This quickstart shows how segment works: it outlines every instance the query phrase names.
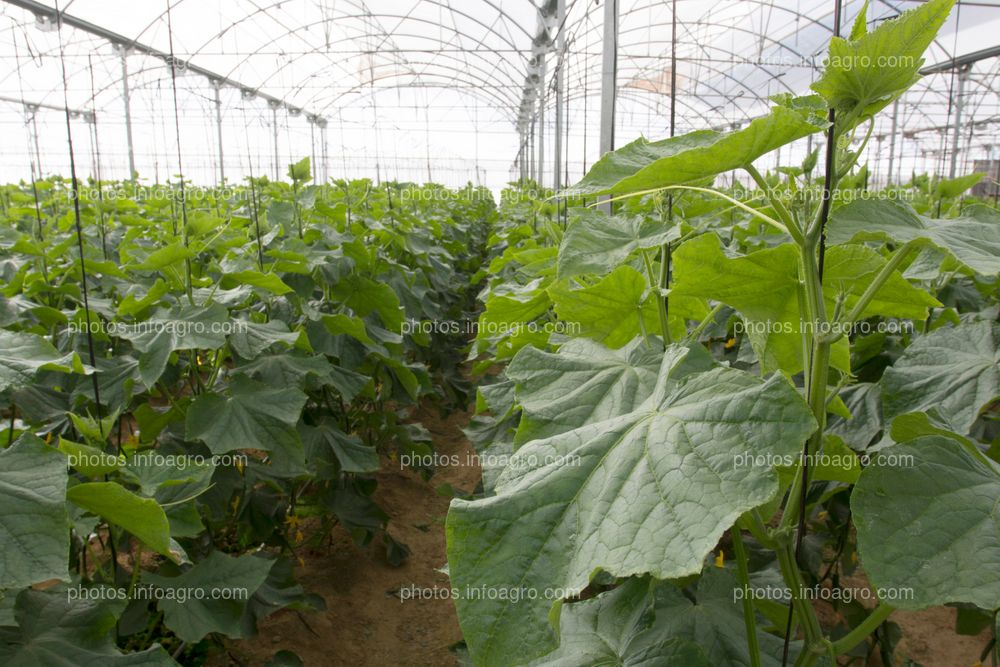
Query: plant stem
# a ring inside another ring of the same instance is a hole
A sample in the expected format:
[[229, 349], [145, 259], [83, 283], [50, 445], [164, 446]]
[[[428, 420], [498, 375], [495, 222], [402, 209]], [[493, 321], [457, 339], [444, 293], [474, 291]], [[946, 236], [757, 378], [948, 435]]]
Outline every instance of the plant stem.
[[838, 656], [848, 652], [861, 642], [873, 632], [895, 611], [894, 607], [882, 601], [864, 620], [846, 635], [832, 644], [834, 653]]
[[746, 629], [749, 655], [751, 667], [761, 667], [759, 644], [757, 633], [755, 613], [752, 601], [749, 596], [749, 583], [748, 558], [743, 541], [741, 529], [735, 525], [730, 531], [733, 542], [733, 546], [736, 558], [738, 578], [744, 594], [742, 599], [744, 620]]
[[656, 299], [658, 307], [658, 316], [664, 348], [672, 342], [670, 335], [665, 301], [661, 293], [662, 286], [656, 275], [651, 261], [646, 250], [640, 250], [647, 273], [650, 286], [656, 290]]
[[804, 237], [798, 225], [782, 201], [777, 197], [772, 195], [771, 189], [760, 173], [751, 163], [743, 167], [747, 171], [764, 194], [766, 199], [771, 205], [778, 217], [785, 226], [788, 232], [800, 246], [804, 244]]

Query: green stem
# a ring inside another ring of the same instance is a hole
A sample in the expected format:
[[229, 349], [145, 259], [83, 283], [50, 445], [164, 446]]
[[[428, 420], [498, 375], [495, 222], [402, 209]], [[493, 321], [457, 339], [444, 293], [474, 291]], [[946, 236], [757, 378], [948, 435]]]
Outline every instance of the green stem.
[[786, 228], [788, 232], [800, 246], [804, 244], [804, 238], [799, 226], [781, 200], [777, 197], [772, 195], [771, 189], [760, 173], [751, 163], [743, 167], [747, 171], [761, 190], [779, 218]]
[[838, 656], [846, 653], [862, 642], [867, 637], [871, 634], [895, 611], [894, 607], [886, 603], [882, 602], [857, 626], [846, 635], [833, 643], [833, 651]]
[[669, 243], [665, 243], [661, 246], [660, 259], [660, 272], [658, 284], [659, 288], [658, 301], [660, 308], [661, 325], [665, 344], [668, 345], [673, 342], [669, 329], [668, 306], [668, 297], [662, 292], [669, 287], [669, 270], [671, 254], [671, 248]]
[[744, 594], [742, 601], [744, 621], [746, 627], [748, 648], [751, 667], [761, 667], [759, 643], [756, 626], [756, 619], [752, 601], [749, 595], [749, 583], [748, 556], [743, 542], [742, 533], [738, 526], [734, 526], [730, 532], [732, 537], [734, 552], [736, 557], [738, 578]]
[[806, 646], [811, 646], [822, 639], [822, 630], [815, 612], [810, 603], [804, 596], [805, 586], [795, 558], [792, 541], [786, 537], [782, 541], [776, 552], [780, 569], [784, 580], [791, 592], [792, 600], [792, 608], [805, 632]]
[[647, 273], [650, 286], [656, 288], [656, 299], [658, 307], [658, 317], [664, 346], [669, 345], [672, 341], [670, 335], [665, 301], [660, 291], [662, 287], [656, 275], [651, 261], [646, 251], [642, 249], [641, 253]]
[[696, 341], [700, 335], [714, 320], [714, 319], [724, 306], [724, 304], [720, 302], [713, 307], [705, 318], [689, 333], [687, 337], [689, 340]]

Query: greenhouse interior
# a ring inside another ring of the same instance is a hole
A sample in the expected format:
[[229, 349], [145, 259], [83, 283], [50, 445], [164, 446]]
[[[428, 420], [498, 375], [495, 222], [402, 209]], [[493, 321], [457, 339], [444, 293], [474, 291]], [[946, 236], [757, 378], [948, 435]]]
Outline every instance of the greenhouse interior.
[[0, 492], [0, 665], [371, 666], [980, 667], [1000, 664], [1000, 0], [1, 0], [0, 10]]

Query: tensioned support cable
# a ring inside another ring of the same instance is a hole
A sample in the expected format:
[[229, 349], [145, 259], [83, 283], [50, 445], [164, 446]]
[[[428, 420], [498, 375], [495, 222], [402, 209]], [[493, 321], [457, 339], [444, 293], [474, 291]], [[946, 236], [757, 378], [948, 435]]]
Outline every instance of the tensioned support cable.
[[89, 298], [80, 206], [80, 202], [71, 119], [68, 100], [68, 80], [62, 36], [59, 6], [57, 0], [55, 4], [56, 12], [57, 30], [65, 112], [65, 120], [70, 163], [71, 191], [73, 202], [75, 224], [81, 271], [81, 287], [85, 318], [87, 323], [86, 332], [89, 362], [94, 371], [91, 375], [97, 414], [97, 422], [100, 435], [104, 437], [99, 386], [94, 342], [90, 324], [91, 320], [91, 312], [89, 306]]

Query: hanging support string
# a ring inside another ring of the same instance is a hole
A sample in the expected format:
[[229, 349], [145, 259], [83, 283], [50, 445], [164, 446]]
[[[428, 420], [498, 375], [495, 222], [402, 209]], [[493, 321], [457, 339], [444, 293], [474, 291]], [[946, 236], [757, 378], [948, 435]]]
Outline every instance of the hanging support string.
[[[79, 192], [68, 95], [68, 81], [62, 37], [62, 18], [58, 0], [55, 0], [55, 10], [63, 90], [65, 118], [70, 164], [71, 190], [73, 201], [74, 215], [81, 272], [81, 286], [84, 311], [87, 324], [86, 331], [89, 361], [95, 372], [91, 374], [97, 415], [98, 430], [103, 440], [105, 436], [102, 418], [95, 349], [90, 323], [91, 319], [83, 236], [79, 198]], [[120, 452], [120, 442], [117, 446]]]
[[95, 175], [97, 183], [98, 213], [98, 219], [101, 236], [102, 253], [105, 260], [108, 259], [106, 236], [107, 232], [105, 223], [103, 207], [103, 180], [102, 176], [100, 146], [96, 108], [96, 91], [92, 55], [88, 53], [88, 66], [90, 75], [91, 91], [91, 105], [94, 110], [92, 118], [95, 161]]
[[255, 226], [259, 269], [262, 273], [264, 269], [264, 264], [258, 206], [254, 177], [252, 157], [250, 151], [250, 142], [246, 112], [246, 107], [244, 103], [242, 110], [243, 122], [247, 152], [250, 191], [251, 197], [251, 204], [250, 208], [251, 218]]
[[[30, 170], [31, 174], [31, 183], [36, 225], [36, 240], [43, 245], [43, 252], [40, 259], [43, 278], [46, 284], [50, 285], [47, 267], [47, 258], [44, 252], [44, 243], [45, 237], [36, 177], [36, 163], [38, 167], [38, 177], [41, 178], [40, 158], [38, 154], [36, 117], [37, 109], [30, 110], [30, 121], [26, 119], [26, 125], [30, 122], [33, 128], [34, 142], [31, 137], [26, 136], [28, 147], [28, 153], [31, 158]], [[15, 63], [21, 100], [25, 99], [22, 73], [21, 72], [20, 52], [17, 45], [17, 34], [13, 33]], [[51, 295], [45, 295], [49, 305], [51, 305]]]
[[[174, 50], [173, 39], [171, 5], [170, 0], [166, 0], [167, 10], [169, 57], [169, 64], [171, 77], [172, 95], [177, 158], [180, 181], [179, 189], [180, 193], [181, 221], [182, 225], [181, 233], [184, 247], [189, 248], [188, 233], [188, 222], [187, 218], [185, 185], [179, 124], [179, 109], [176, 78], [177, 70], [177, 63]], [[189, 303], [194, 304], [192, 285], [192, 267], [190, 257], [185, 257], [186, 277], [186, 290]]]

